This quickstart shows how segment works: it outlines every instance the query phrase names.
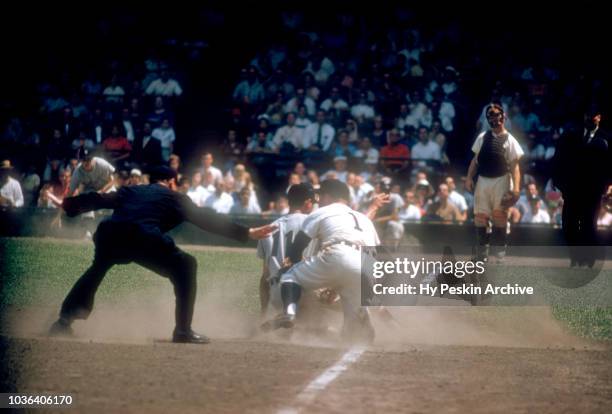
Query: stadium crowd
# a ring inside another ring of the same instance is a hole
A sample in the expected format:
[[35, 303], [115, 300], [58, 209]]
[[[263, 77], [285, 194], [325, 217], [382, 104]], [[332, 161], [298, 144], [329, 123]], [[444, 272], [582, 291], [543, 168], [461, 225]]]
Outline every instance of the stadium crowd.
[[[1, 162], [0, 204], [6, 208], [37, 207], [55, 209], [62, 198], [85, 191], [112, 191], [121, 186], [146, 184], [148, 166], [165, 163], [180, 172], [178, 185], [198, 206], [211, 208], [221, 213], [275, 215], [288, 213], [286, 191], [291, 184], [309, 182], [316, 188], [325, 178], [338, 178], [350, 186], [353, 208], [364, 210], [375, 193], [392, 193], [390, 206], [377, 217], [389, 239], [401, 237], [401, 222], [427, 220], [461, 223], [472, 219], [473, 195], [464, 189], [466, 162], [473, 139], [487, 127], [483, 106], [493, 101], [502, 105], [507, 115], [506, 128], [517, 138], [525, 153], [521, 163], [523, 188], [519, 202], [510, 210], [510, 222], [560, 224], [563, 200], [550, 179], [550, 162], [568, 121], [569, 108], [552, 102], [573, 102], [586, 87], [570, 78], [553, 52], [544, 51], [542, 57], [513, 62], [511, 55], [484, 58], [456, 46], [471, 44], [475, 51], [481, 46], [451, 25], [428, 31], [413, 16], [398, 13], [390, 26], [365, 27], [356, 15], [340, 14], [331, 27], [320, 28], [301, 12], [281, 12], [277, 40], [270, 42], [243, 65], [226, 102], [228, 116], [221, 144], [200, 153], [174, 151], [176, 141], [189, 142], [191, 137], [175, 134], [177, 103], [184, 98], [183, 79], [177, 64], [154, 57], [128, 65], [114, 62], [102, 77], [96, 70], [79, 80], [77, 88], [51, 82], [39, 84], [38, 112], [8, 119], [1, 131], [1, 148], [12, 147], [11, 158]], [[603, 227], [612, 224], [612, 188], [603, 199], [599, 222]], [[586, 86], [594, 88], [602, 82], [592, 78]]]

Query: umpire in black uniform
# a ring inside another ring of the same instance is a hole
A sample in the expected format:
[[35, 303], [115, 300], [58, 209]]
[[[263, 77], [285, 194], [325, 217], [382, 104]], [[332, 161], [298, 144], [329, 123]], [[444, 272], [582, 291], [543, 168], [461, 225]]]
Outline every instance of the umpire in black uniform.
[[563, 135], [555, 153], [552, 172], [554, 184], [561, 190], [564, 202], [562, 214], [562, 226], [566, 242], [570, 248], [571, 266], [583, 265], [594, 266], [596, 249], [591, 248], [598, 245], [597, 232], [597, 214], [601, 199], [611, 181], [612, 158], [609, 146], [609, 134], [600, 128], [600, 123], [602, 119], [602, 112], [597, 106], [592, 106], [585, 112], [583, 126], [570, 127]]
[[174, 342], [195, 343], [208, 343], [209, 339], [192, 331], [191, 327], [196, 295], [197, 263], [195, 258], [179, 249], [170, 236], [164, 234], [184, 221], [188, 221], [205, 230], [243, 241], [249, 238], [258, 239], [265, 237], [275, 229], [269, 225], [251, 229], [231, 222], [228, 218], [207, 209], [200, 209], [185, 195], [174, 191], [177, 172], [167, 167], [156, 167], [151, 172], [151, 185], [122, 187], [118, 192], [106, 194], [90, 193], [64, 199], [63, 208], [69, 216], [97, 209], [114, 209], [113, 216], [100, 223], [94, 236], [95, 252], [93, 263], [75, 284], [62, 304], [59, 320], [52, 325], [51, 334], [68, 334], [72, 332], [70, 326], [74, 319], [87, 319], [93, 308], [95, 294], [107, 271], [114, 265], [135, 262], [169, 279], [173, 285], [176, 299]]

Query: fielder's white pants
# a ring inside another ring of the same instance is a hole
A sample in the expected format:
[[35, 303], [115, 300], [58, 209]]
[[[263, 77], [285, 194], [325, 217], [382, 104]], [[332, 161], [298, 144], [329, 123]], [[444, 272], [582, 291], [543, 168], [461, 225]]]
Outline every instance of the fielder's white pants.
[[281, 284], [289, 282], [297, 283], [304, 289], [310, 291], [322, 288], [330, 288], [336, 291], [340, 296], [346, 325], [359, 320], [359, 312], [361, 308], [361, 251], [352, 247], [341, 244], [337, 244], [323, 250], [316, 255], [305, 259], [295, 265], [281, 277]]

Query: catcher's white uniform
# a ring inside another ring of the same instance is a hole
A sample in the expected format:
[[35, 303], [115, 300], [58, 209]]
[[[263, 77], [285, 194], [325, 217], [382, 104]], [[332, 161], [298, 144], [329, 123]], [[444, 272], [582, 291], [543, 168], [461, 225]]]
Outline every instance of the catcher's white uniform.
[[346, 205], [341, 203], [334, 203], [318, 209], [305, 218], [301, 230], [312, 239], [313, 255], [296, 264], [287, 272], [281, 276], [281, 283], [290, 282], [296, 283], [306, 290], [312, 290], [325, 287], [333, 289], [340, 294], [346, 324], [358, 319], [361, 297], [361, 246], [375, 246], [381, 244], [373, 224], [369, 218]]

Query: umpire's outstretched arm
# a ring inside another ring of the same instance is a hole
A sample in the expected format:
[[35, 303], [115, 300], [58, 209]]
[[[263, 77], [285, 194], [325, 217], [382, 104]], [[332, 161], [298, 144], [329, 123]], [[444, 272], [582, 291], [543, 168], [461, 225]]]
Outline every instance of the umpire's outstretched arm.
[[68, 197], [63, 200], [62, 207], [69, 217], [73, 217], [86, 212], [102, 209], [112, 209], [116, 208], [118, 199], [117, 192], [107, 193], [102, 194], [94, 192], [90, 192], [73, 197]]
[[234, 222], [227, 216], [220, 214], [209, 208], [202, 208], [198, 207], [189, 200], [184, 203], [185, 210], [184, 219], [189, 222], [206, 231], [228, 237], [239, 241], [246, 242], [249, 237], [249, 228]]
[[267, 237], [270, 233], [276, 229], [276, 226], [270, 224], [255, 228], [251, 228], [235, 223], [226, 215], [220, 214], [209, 208], [201, 208], [196, 206], [189, 198], [185, 197], [186, 201], [183, 203], [184, 213], [184, 220], [190, 222], [203, 230], [231, 238], [245, 243], [249, 238], [257, 240]]

